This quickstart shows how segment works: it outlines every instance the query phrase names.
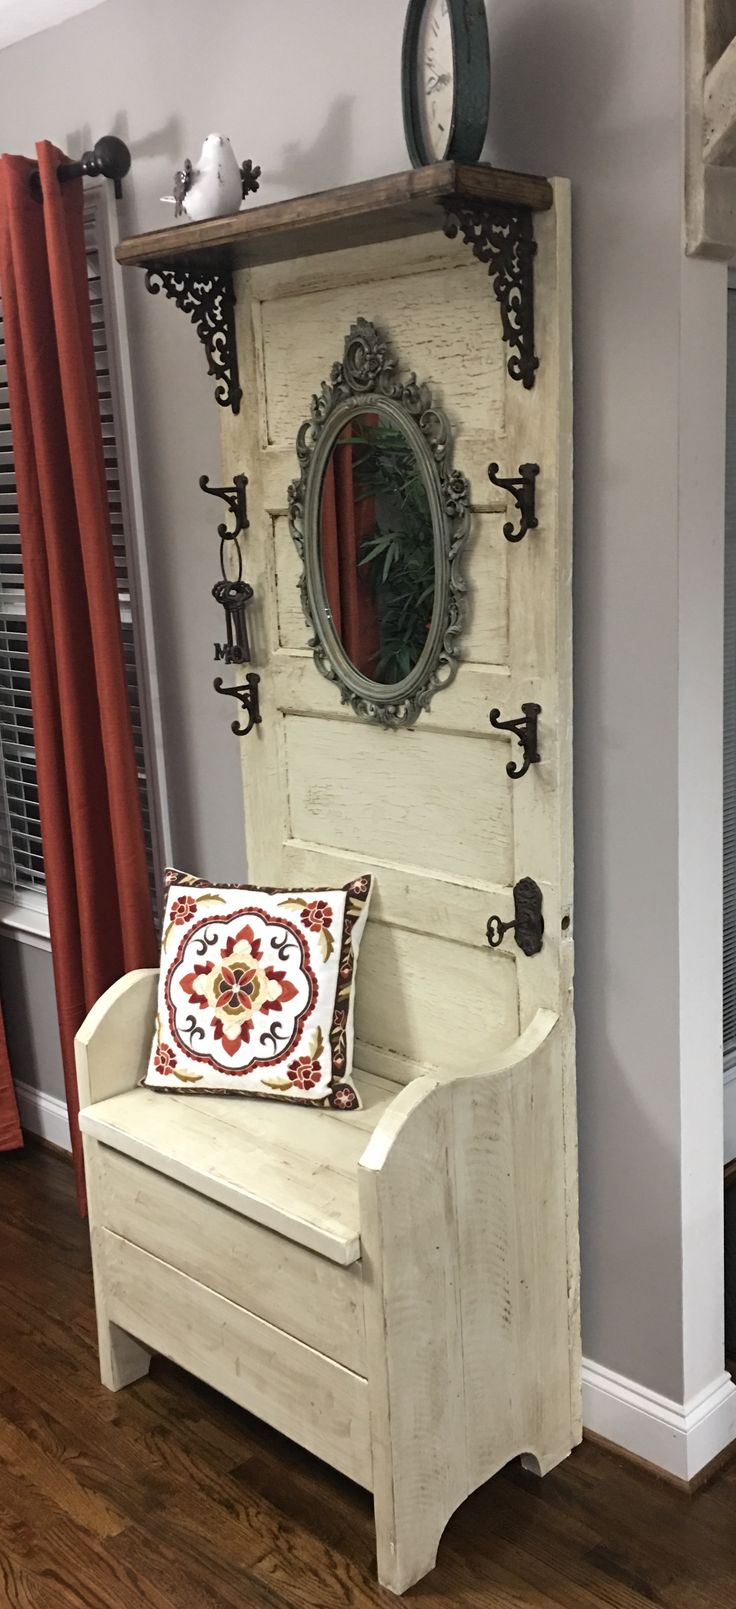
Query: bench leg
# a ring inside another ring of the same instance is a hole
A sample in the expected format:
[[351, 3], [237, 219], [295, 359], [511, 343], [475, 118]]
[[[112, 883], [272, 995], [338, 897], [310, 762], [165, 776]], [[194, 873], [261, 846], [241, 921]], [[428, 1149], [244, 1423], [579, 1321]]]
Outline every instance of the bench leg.
[[[377, 1560], [377, 1574], [380, 1585], [397, 1595], [401, 1595], [431, 1572], [435, 1566], [439, 1547], [445, 1527], [451, 1517], [450, 1513], [439, 1512], [425, 1488], [421, 1503], [404, 1505], [411, 1518], [402, 1521], [396, 1510], [394, 1484], [383, 1494], [377, 1484], [374, 1494]], [[418, 1478], [417, 1491], [421, 1490], [422, 1481]]]
[[110, 1391], [117, 1391], [145, 1376], [149, 1369], [152, 1354], [129, 1334], [109, 1319], [107, 1307], [101, 1236], [97, 1226], [103, 1221], [99, 1167], [98, 1142], [84, 1135], [84, 1151], [90, 1223], [90, 1233], [98, 1339], [100, 1374], [102, 1382]]
[[572, 1448], [568, 1440], [564, 1445], [543, 1454], [528, 1453], [521, 1456], [521, 1464], [525, 1470], [537, 1476], [542, 1477], [549, 1473], [571, 1455]]
[[101, 1382], [111, 1391], [117, 1391], [145, 1376], [149, 1370], [151, 1354], [129, 1334], [104, 1317], [104, 1313], [98, 1310], [98, 1338]]

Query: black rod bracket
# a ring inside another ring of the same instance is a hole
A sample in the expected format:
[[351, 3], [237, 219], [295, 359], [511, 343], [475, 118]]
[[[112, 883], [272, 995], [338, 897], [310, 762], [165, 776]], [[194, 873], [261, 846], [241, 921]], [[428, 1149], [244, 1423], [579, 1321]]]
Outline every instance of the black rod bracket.
[[534, 259], [537, 249], [533, 227], [533, 216], [530, 208], [470, 201], [453, 195], [443, 202], [445, 213], [444, 233], [453, 240], [459, 232], [480, 263], [487, 268], [501, 313], [503, 341], [513, 350], [506, 367], [511, 378], [521, 382], [526, 390], [533, 388], [539, 361], [534, 349]]
[[[131, 153], [126, 144], [115, 135], [106, 135], [97, 140], [93, 149], [85, 151], [79, 160], [61, 162], [57, 167], [57, 178], [61, 184], [77, 178], [87, 177], [92, 178], [103, 177], [113, 182], [116, 199], [122, 199], [122, 180], [131, 168]], [[38, 168], [33, 168], [29, 176], [29, 184], [36, 199], [41, 199], [41, 182]]]
[[520, 528], [516, 531], [512, 521], [507, 521], [503, 527], [503, 533], [508, 542], [517, 543], [521, 541], [528, 531], [536, 529], [539, 523], [536, 514], [536, 483], [540, 470], [540, 465], [533, 463], [520, 464], [517, 476], [501, 477], [499, 464], [493, 461], [488, 468], [488, 476], [492, 485], [511, 494], [516, 504], [520, 518]]
[[516, 735], [519, 745], [523, 752], [523, 760], [520, 765], [511, 759], [506, 766], [507, 775], [514, 780], [523, 779], [532, 765], [540, 763], [541, 757], [538, 746], [538, 724], [542, 709], [537, 703], [529, 702], [521, 705], [522, 713], [520, 717], [502, 721], [500, 709], [495, 708], [490, 711], [489, 716], [490, 725], [495, 730], [508, 732]]
[[543, 947], [544, 921], [542, 912], [543, 898], [541, 890], [535, 881], [527, 877], [517, 882], [513, 890], [515, 919], [504, 923], [499, 916], [493, 915], [489, 918], [486, 931], [489, 945], [494, 949], [500, 946], [506, 933], [513, 931], [516, 944], [528, 958], [539, 954]]
[[155, 295], [161, 291], [188, 315], [205, 350], [208, 372], [215, 380], [215, 400], [220, 406], [230, 407], [235, 415], [239, 413], [242, 391], [240, 387], [234, 313], [236, 301], [231, 274], [173, 268], [160, 265], [147, 269], [145, 277], [146, 288]]
[[235, 697], [249, 716], [246, 724], [242, 726], [236, 718], [231, 724], [231, 731], [237, 736], [247, 736], [254, 727], [261, 724], [262, 718], [260, 711], [259, 694], [260, 677], [257, 673], [251, 672], [246, 675], [245, 686], [232, 687], [224, 685], [222, 677], [214, 678], [214, 690], [219, 694]]

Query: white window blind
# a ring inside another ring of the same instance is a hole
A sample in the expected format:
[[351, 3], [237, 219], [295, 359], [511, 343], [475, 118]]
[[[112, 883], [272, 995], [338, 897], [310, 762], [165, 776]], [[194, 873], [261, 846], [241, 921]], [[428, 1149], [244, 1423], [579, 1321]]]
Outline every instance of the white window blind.
[[725, 555], [724, 721], [724, 1058], [728, 1066], [736, 1064], [736, 288], [730, 288], [728, 296], [728, 351]]
[[[85, 232], [91, 317], [113, 549], [123, 637], [126, 676], [151, 887], [155, 906], [166, 845], [165, 809], [161, 791], [161, 754], [151, 708], [152, 643], [147, 642], [141, 600], [141, 555], [135, 540], [135, 490], [132, 479], [130, 419], [127, 415], [127, 373], [123, 373], [118, 311], [114, 306], [107, 201], [102, 189], [90, 192], [85, 202]], [[17, 904], [39, 904], [46, 894], [38, 805], [18, 507], [0, 298], [0, 773], [0, 899]]]

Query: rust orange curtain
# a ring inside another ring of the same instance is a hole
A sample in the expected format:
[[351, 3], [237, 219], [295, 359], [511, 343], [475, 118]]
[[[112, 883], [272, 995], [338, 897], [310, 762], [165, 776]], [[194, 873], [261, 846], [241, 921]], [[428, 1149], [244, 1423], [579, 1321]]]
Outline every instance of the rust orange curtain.
[[0, 1152], [12, 1150], [22, 1146], [23, 1141], [8, 1055], [3, 1022], [0, 1014]]
[[0, 270], [26, 600], [32, 706], [53, 963], [64, 1070], [80, 1202], [85, 1205], [73, 1047], [74, 1036], [90, 1006], [115, 979], [131, 968], [155, 964], [156, 950], [128, 703], [110, 531], [88, 294], [81, 180], [61, 185], [55, 172], [63, 154], [47, 142], [37, 145], [42, 200], [30, 190], [30, 160], [6, 155], [0, 158]]
[[[341, 433], [330, 459], [324, 476], [321, 501], [321, 533], [322, 563], [326, 594], [336, 631], [352, 664], [369, 679], [375, 679], [375, 656], [380, 643], [372, 586], [366, 569], [360, 567], [361, 545], [375, 524], [375, 511], [373, 498], [361, 498], [356, 495], [351, 438], [355, 431], [349, 424]], [[375, 416], [364, 416], [364, 423], [372, 423]]]

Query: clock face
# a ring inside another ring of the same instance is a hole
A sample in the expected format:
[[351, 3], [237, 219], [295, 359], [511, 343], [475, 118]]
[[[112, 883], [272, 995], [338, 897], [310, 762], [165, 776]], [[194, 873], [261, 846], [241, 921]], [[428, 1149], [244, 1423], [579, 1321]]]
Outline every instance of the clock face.
[[445, 156], [452, 134], [455, 80], [452, 26], [448, 0], [426, 0], [418, 29], [416, 65], [417, 77], [417, 99], [423, 139], [428, 157], [432, 160], [440, 160]]

